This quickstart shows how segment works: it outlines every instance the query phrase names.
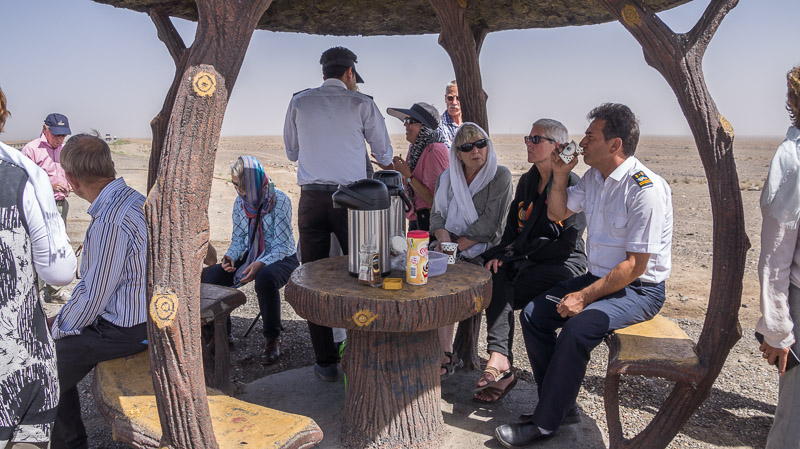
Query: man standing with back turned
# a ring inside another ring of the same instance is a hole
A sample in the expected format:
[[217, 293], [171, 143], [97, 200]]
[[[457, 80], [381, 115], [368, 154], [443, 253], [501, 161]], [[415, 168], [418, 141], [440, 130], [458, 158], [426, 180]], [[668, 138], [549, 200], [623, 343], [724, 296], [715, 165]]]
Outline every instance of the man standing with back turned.
[[[520, 318], [527, 351], [537, 385], [539, 401], [532, 415], [523, 415], [523, 422], [499, 426], [495, 431], [496, 439], [509, 448], [524, 446], [552, 437], [561, 425], [573, 423], [580, 419], [576, 401], [592, 351], [612, 331], [651, 319], [659, 312], [665, 299], [665, 283], [671, 268], [672, 210], [670, 186], [633, 156], [639, 139], [639, 124], [632, 112], [626, 105], [605, 103], [588, 114], [591, 123], [582, 142], [584, 162], [591, 167], [576, 185], [568, 187], [569, 173], [577, 163], [577, 157], [567, 164], [554, 152], [551, 156], [553, 170], [552, 185], [548, 198], [548, 217], [554, 221], [564, 220], [576, 213], [585, 211], [587, 223], [587, 239], [588, 273], [563, 282], [535, 298], [524, 310]], [[561, 300], [557, 304], [549, 301], [548, 294]]]
[[[348, 184], [367, 176], [365, 160], [366, 149], [365, 140], [370, 144], [372, 154], [383, 166], [392, 162], [392, 150], [384, 119], [371, 97], [357, 92], [357, 83], [364, 82], [354, 68], [358, 57], [345, 47], [335, 47], [325, 51], [320, 58], [324, 81], [321, 86], [296, 93], [289, 104], [284, 127], [284, 139], [288, 160], [298, 161], [298, 183], [301, 187], [298, 215], [298, 222], [302, 264], [328, 257], [331, 233], [335, 234], [343, 251], [347, 254], [347, 209], [333, 209], [331, 196], [340, 184]], [[333, 329], [309, 322], [308, 324], [316, 359], [315, 372], [323, 381], [334, 382], [338, 376], [338, 352], [333, 340]]]

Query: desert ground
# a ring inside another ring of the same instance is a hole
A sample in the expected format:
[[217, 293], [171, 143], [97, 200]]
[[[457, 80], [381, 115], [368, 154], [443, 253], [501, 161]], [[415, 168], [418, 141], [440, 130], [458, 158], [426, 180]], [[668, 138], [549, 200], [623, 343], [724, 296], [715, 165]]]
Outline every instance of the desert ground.
[[[757, 267], [761, 221], [758, 201], [771, 156], [781, 141], [780, 137], [767, 138], [736, 138], [734, 150], [744, 208], [747, 235], [751, 245], [746, 262], [740, 320], [744, 335], [731, 353], [710, 397], [669, 447], [728, 448], [763, 448], [777, 401], [777, 373], [762, 362], [751, 332], [759, 316]], [[667, 301], [661, 313], [676, 320], [695, 340], [702, 328], [711, 281], [712, 249], [712, 218], [707, 181], [693, 140], [688, 137], [650, 137], [641, 138], [636, 156], [670, 183], [673, 195], [674, 221], [672, 274], [667, 283]], [[229, 164], [240, 155], [250, 154], [259, 158], [277, 186], [293, 199], [295, 224], [300, 189], [296, 184], [296, 164], [287, 161], [280, 136], [260, 137], [224, 137], [218, 147], [208, 214], [211, 240], [221, 256], [228, 247], [231, 229], [231, 209], [236, 193], [230, 181]], [[282, 308], [285, 331], [283, 339], [284, 356], [272, 367], [262, 367], [257, 360], [263, 346], [260, 322], [247, 339], [238, 338], [232, 356], [234, 381], [245, 383], [275, 372], [312, 364], [313, 356], [305, 324], [285, 302]], [[633, 378], [623, 384], [623, 421], [629, 434], [645, 425], [670, 389], [664, 381]], [[147, 139], [123, 139], [112, 144], [117, 171], [129, 184], [144, 194], [150, 143]], [[579, 401], [581, 408], [605, 433], [605, 417], [602, 404], [602, 389], [607, 350], [603, 344], [595, 351]], [[517, 135], [495, 135], [493, 139], [500, 163], [513, 171], [515, 184], [520, 175], [529, 169], [521, 132]], [[96, 411], [90, 398], [89, 385], [85, 380], [81, 387], [84, 394], [84, 414], [93, 447], [124, 447], [112, 441], [109, 427]], [[81, 242], [88, 223], [87, 202], [72, 196], [67, 229], [74, 247]], [[245, 286], [249, 302], [234, 312], [234, 337], [240, 337], [258, 312], [253, 287]], [[522, 340], [519, 334], [514, 344], [515, 364], [522, 379], [533, 381]], [[395, 154], [405, 155], [407, 144], [400, 134], [392, 137]], [[55, 313], [59, 306], [47, 304], [47, 313]], [[587, 167], [581, 162], [575, 170], [581, 175]], [[484, 340], [481, 356], [486, 357]]]

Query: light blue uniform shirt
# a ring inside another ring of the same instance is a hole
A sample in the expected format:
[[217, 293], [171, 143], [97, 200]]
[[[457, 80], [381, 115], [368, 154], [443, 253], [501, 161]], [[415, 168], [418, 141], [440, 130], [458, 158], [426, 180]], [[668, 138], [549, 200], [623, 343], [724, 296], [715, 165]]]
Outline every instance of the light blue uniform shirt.
[[320, 87], [305, 90], [294, 95], [287, 110], [283, 134], [288, 160], [298, 162], [298, 184], [347, 184], [366, 177], [366, 139], [377, 161], [385, 165], [391, 164], [393, 152], [384, 118], [370, 96], [348, 89], [340, 79], [326, 79]]

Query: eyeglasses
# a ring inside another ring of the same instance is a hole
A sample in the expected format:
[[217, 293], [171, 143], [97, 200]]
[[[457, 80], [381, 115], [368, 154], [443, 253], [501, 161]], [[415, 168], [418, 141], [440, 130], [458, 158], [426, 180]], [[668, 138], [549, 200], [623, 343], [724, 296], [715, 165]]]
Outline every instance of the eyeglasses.
[[240, 186], [240, 183], [238, 182], [231, 181], [231, 182], [235, 189], [236, 190], [240, 192], [243, 190], [243, 186]]
[[458, 150], [465, 153], [470, 152], [475, 147], [481, 149], [485, 148], [488, 144], [488, 139], [481, 139], [471, 143], [465, 143], [458, 147]]
[[446, 99], [448, 102], [452, 102], [455, 100], [459, 100], [459, 96], [457, 95], [446, 95]]
[[422, 123], [412, 117], [408, 116], [409, 117], [405, 117], [403, 121], [404, 125], [412, 125], [418, 123]]
[[526, 144], [530, 143], [535, 144], [539, 144], [542, 139], [547, 140], [553, 143], [556, 143], [556, 140], [551, 138], [539, 135], [529, 136], [531, 135], [527, 135], [523, 137]]

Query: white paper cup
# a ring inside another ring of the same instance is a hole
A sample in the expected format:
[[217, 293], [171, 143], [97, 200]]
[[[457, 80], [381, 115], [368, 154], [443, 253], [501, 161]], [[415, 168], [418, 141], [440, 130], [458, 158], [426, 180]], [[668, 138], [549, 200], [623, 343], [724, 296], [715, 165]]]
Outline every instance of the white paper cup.
[[448, 255], [448, 264], [455, 264], [458, 245], [458, 242], [443, 242], [439, 245], [441, 245], [442, 252]]

